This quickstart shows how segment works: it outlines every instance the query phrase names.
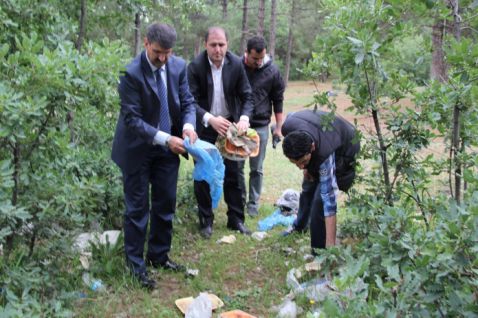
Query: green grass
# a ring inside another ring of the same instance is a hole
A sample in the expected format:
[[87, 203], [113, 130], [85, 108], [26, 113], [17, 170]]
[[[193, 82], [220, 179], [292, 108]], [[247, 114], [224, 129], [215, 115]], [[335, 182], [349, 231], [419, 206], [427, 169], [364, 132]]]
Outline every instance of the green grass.
[[[205, 291], [216, 294], [226, 305], [217, 312], [239, 309], [261, 317], [271, 317], [270, 308], [281, 303], [283, 296], [289, 292], [286, 286], [286, 274], [290, 268], [304, 264], [303, 252], [287, 256], [284, 252], [285, 247], [300, 248], [308, 253], [308, 235], [285, 238], [279, 237], [283, 227], [273, 228], [266, 239], [259, 241], [226, 229], [226, 210], [223, 200], [215, 213], [215, 219], [213, 236], [209, 241], [200, 238], [196, 210], [187, 205], [177, 210], [177, 217], [175, 222], [171, 258], [186, 265], [190, 268], [199, 270], [199, 276], [187, 279], [183, 274], [172, 273], [160, 270], [151, 272], [158, 283], [158, 289], [152, 292], [145, 291], [133, 280], [125, 269], [121, 241], [116, 247], [104, 248], [95, 248], [92, 269], [108, 286], [108, 291], [102, 294], [88, 291], [86, 297], [77, 301], [76, 313], [80, 317], [113, 317], [120, 315], [127, 317], [183, 317], [173, 302], [177, 299], [190, 296], [196, 297], [199, 293]], [[246, 215], [246, 226], [257, 231], [257, 221], [272, 213], [275, 208], [273, 204], [285, 189], [290, 188], [300, 190], [301, 171], [286, 160], [280, 148], [274, 150], [269, 143], [267, 151], [263, 200], [258, 217], [252, 219]], [[229, 245], [216, 243], [222, 236], [233, 234], [237, 237], [236, 243]], [[190, 162], [183, 162], [182, 175], [190, 173]], [[193, 194], [189, 200], [194, 200]]]

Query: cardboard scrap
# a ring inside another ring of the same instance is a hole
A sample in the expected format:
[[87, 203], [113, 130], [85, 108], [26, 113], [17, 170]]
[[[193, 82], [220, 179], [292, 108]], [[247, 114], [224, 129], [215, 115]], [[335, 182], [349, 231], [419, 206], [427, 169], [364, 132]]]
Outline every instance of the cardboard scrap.
[[[175, 304], [182, 313], [185, 314], [189, 305], [193, 302], [194, 298], [192, 297], [184, 297], [186, 298], [176, 299]], [[224, 304], [222, 300], [217, 296], [213, 294], [207, 293], [207, 295], [209, 298], [212, 304], [212, 309], [214, 310], [218, 308], [220, 308], [225, 305]]]
[[225, 312], [220, 314], [220, 318], [258, 318], [254, 316], [240, 310], [233, 310], [231, 311]]

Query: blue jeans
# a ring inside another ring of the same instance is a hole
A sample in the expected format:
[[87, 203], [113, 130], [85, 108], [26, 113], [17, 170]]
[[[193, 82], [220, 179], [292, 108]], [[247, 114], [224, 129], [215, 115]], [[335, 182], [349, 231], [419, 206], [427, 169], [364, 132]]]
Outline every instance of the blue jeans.
[[257, 213], [259, 206], [259, 202], [262, 188], [263, 178], [263, 162], [265, 158], [269, 134], [269, 127], [267, 126], [254, 128], [260, 137], [259, 154], [255, 157], [249, 158], [249, 163], [250, 169], [249, 178], [248, 199], [246, 190], [244, 169], [245, 161], [239, 162], [239, 178], [243, 190], [242, 197], [245, 203], [247, 199], [247, 210], [253, 213]]

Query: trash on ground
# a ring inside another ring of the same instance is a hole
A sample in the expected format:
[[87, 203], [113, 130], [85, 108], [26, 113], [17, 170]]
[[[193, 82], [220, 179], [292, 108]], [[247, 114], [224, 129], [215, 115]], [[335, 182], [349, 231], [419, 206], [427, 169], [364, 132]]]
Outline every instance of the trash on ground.
[[235, 242], [236, 241], [236, 237], [232, 234], [230, 234], [232, 235], [224, 236], [216, 242], [218, 243], [231, 244]]
[[112, 245], [116, 245], [117, 242], [121, 231], [117, 230], [111, 230], [103, 232], [99, 238], [99, 243], [103, 245], [109, 244]]
[[291, 299], [286, 299], [286, 301], [282, 304], [276, 317], [277, 318], [296, 318], [297, 316], [297, 306], [295, 302], [290, 300]]
[[265, 218], [259, 221], [258, 222], [258, 230], [261, 231], [266, 231], [270, 230], [274, 227], [279, 225], [286, 226], [291, 226], [296, 218], [295, 214], [287, 216], [283, 215], [280, 210], [281, 209], [276, 209], [272, 214]]
[[287, 216], [293, 214], [297, 214], [297, 213], [299, 206], [300, 193], [298, 191], [291, 189], [285, 189], [282, 194], [277, 200], [275, 204], [281, 211], [282, 213], [283, 214]]
[[344, 296], [350, 298], [359, 294], [363, 294], [365, 301], [367, 286], [360, 278], [356, 280], [352, 287], [345, 290], [341, 291], [333, 284], [332, 279], [320, 278], [319, 277], [302, 283], [300, 281], [302, 274], [299, 269], [293, 268], [287, 273], [286, 283], [294, 295], [305, 294], [308, 299], [318, 302], [324, 301], [326, 299], [330, 299], [331, 296]]
[[318, 272], [320, 269], [320, 265], [317, 261], [313, 261], [313, 262], [308, 263], [304, 265], [306, 271], [309, 272]]
[[89, 232], [79, 234], [76, 238], [73, 246], [81, 253], [85, 251], [89, 248], [92, 243], [95, 244], [107, 245], [105, 244], [115, 245], [120, 235], [121, 231], [117, 230], [110, 230], [102, 233], [97, 232], [93, 232], [89, 233]]
[[212, 303], [210, 299], [209, 298], [207, 293], [200, 293], [199, 297], [194, 298], [192, 302], [188, 305], [187, 310], [186, 308], [185, 318], [211, 318], [212, 316]]
[[85, 285], [89, 287], [90, 290], [97, 292], [105, 292], [106, 290], [106, 288], [102, 281], [100, 279], [96, 279], [92, 278], [88, 272], [84, 272], [82, 276], [82, 279]]
[[89, 264], [89, 260], [92, 256], [92, 253], [90, 252], [82, 252], [80, 255], [80, 262], [82, 266], [84, 269], [88, 270], [90, 265]]
[[197, 181], [206, 181], [210, 187], [210, 193], [212, 201], [212, 208], [217, 208], [219, 202], [223, 191], [223, 184], [225, 169], [224, 163], [220, 153], [216, 146], [203, 140], [198, 139], [194, 144], [190, 145], [189, 139], [187, 137], [184, 141], [184, 145], [187, 151], [194, 157], [195, 163], [193, 174], [193, 179]]
[[305, 254], [303, 257], [304, 261], [309, 261], [309, 262], [315, 259], [315, 258], [316, 257], [311, 254]]
[[193, 277], [194, 277], [198, 276], [199, 272], [199, 270], [197, 269], [187, 269], [186, 274], [186, 276]]
[[[186, 298], [176, 299], [175, 304], [182, 313], [185, 314], [188, 307], [194, 300], [194, 298], [192, 297], [184, 297]], [[212, 310], [215, 310], [224, 306], [224, 304], [222, 300], [214, 294], [208, 293], [199, 293], [202, 294], [206, 294], [209, 299], [211, 302], [212, 306]]]
[[257, 318], [257, 317], [240, 310], [231, 310], [233, 311], [224, 312], [220, 314], [219, 318]]
[[293, 248], [289, 247], [284, 247], [282, 250], [286, 256], [289, 256], [295, 253], [295, 250]]
[[261, 241], [269, 235], [265, 232], [253, 232], [251, 236], [255, 239], [259, 241]]

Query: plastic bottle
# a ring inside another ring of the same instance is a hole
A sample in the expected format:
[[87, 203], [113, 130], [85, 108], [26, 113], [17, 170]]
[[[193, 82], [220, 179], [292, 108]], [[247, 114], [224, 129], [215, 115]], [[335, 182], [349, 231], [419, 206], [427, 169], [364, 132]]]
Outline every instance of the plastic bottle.
[[84, 272], [82, 276], [82, 281], [83, 279], [84, 284], [90, 288], [90, 290], [97, 292], [105, 292], [106, 290], [106, 288], [101, 280], [97, 279], [93, 279], [91, 278], [89, 273], [88, 272]]

